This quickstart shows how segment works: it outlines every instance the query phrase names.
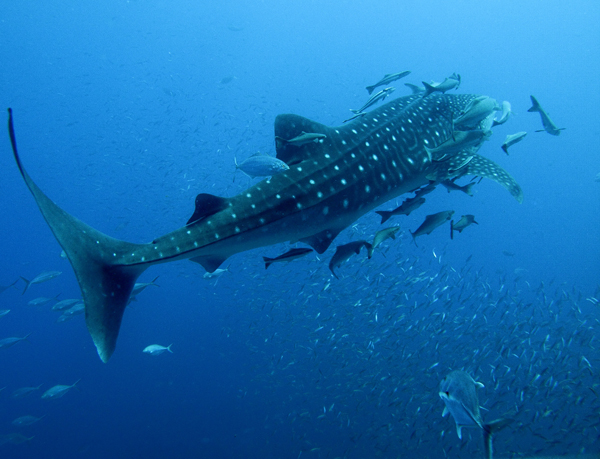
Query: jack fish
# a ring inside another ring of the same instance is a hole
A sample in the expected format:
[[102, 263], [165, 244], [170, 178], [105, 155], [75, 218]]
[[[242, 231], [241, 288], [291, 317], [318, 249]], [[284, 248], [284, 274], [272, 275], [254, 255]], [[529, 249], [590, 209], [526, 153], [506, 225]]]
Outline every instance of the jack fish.
[[446, 95], [435, 93], [425, 98], [415, 94], [397, 98], [353, 121], [339, 127], [330, 127], [297, 115], [289, 114], [279, 115], [275, 121], [275, 136], [291, 140], [304, 132], [324, 135], [319, 141], [297, 146], [283, 143], [276, 148], [276, 157], [290, 167], [268, 180], [263, 180], [234, 197], [223, 197], [202, 193], [196, 197], [194, 213], [184, 226], [148, 243], [130, 243], [109, 237], [67, 213], [46, 196], [27, 173], [18, 153], [12, 112], [9, 108], [9, 133], [13, 154], [20, 172], [48, 225], [64, 250], [77, 278], [85, 305], [86, 323], [101, 360], [107, 362], [114, 352], [124, 311], [137, 278], [151, 265], [186, 259], [202, 265], [208, 272], [213, 272], [229, 257], [240, 252], [284, 242], [304, 242], [322, 255], [340, 232], [366, 213], [390, 200], [435, 181], [466, 175], [488, 177], [502, 185], [521, 203], [523, 197], [522, 190], [513, 178], [497, 164], [477, 154], [473, 147], [468, 153], [458, 152], [441, 161], [431, 162], [424, 148], [436, 148], [452, 136], [452, 122], [476, 96], [467, 94]]

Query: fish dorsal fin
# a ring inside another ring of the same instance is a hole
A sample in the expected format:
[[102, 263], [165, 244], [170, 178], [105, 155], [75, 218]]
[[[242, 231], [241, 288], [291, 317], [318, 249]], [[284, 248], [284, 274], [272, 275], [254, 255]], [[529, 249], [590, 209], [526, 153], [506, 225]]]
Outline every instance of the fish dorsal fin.
[[300, 239], [300, 241], [305, 243], [312, 247], [317, 253], [321, 254], [325, 252], [329, 247], [335, 238], [339, 234], [340, 230], [334, 229], [325, 230], [308, 237]]
[[188, 259], [193, 262], [197, 263], [204, 267], [207, 272], [212, 273], [225, 261], [227, 257], [217, 256], [200, 256]]
[[185, 225], [192, 224], [206, 217], [214, 214], [226, 208], [228, 204], [228, 199], [205, 193], [197, 194], [195, 201], [195, 209], [193, 214]]
[[[326, 135], [329, 138], [331, 129], [323, 124], [316, 122], [304, 117], [292, 114], [284, 114], [276, 116], [275, 125], [275, 136], [287, 140], [292, 139], [304, 133], [317, 133]], [[300, 146], [291, 145], [284, 142], [277, 142], [276, 147], [276, 157], [290, 166], [301, 162], [312, 156], [318, 151], [322, 152], [325, 145], [328, 145], [328, 138], [325, 138], [323, 143], [315, 143], [311, 142]]]

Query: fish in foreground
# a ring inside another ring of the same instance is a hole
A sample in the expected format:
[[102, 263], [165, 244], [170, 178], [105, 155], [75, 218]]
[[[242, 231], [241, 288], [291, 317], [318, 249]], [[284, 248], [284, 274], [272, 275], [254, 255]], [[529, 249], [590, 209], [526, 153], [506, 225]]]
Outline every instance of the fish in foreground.
[[22, 276], [20, 276], [25, 283], [26, 284], [22, 294], [24, 294], [29, 289], [31, 285], [45, 282], [55, 278], [62, 274], [62, 272], [56, 271], [47, 271], [49, 272], [44, 272], [35, 277], [33, 280], [29, 280]]
[[541, 106], [535, 97], [532, 95], [529, 97], [531, 98], [532, 106], [527, 112], [539, 112], [541, 117], [542, 124], [545, 129], [534, 131], [537, 132], [543, 132], [545, 131], [552, 135], [559, 136], [561, 131], [567, 128], [558, 128], [553, 121], [552, 121], [547, 113]]
[[53, 297], [51, 298], [41, 297], [30, 300], [28, 303], [29, 306], [40, 307], [45, 305], [53, 301], [57, 300], [60, 295], [60, 293]]
[[19, 342], [26, 340], [32, 334], [30, 333], [23, 337], [11, 337], [0, 340], [0, 349], [5, 349], [13, 346]]
[[503, 101], [501, 106], [502, 112], [501, 110], [501, 115], [499, 119], [494, 118], [492, 123], [492, 127], [493, 127], [504, 124], [509, 118], [512, 113], [511, 108], [511, 104], [507, 101]]
[[492, 434], [496, 432], [510, 423], [513, 419], [499, 419], [486, 424], [482, 420], [477, 392], [477, 388], [484, 387], [482, 383], [477, 382], [467, 373], [463, 371], [453, 371], [441, 380], [439, 394], [445, 405], [442, 416], [446, 416], [449, 412], [453, 418], [456, 424], [458, 438], [462, 440], [462, 434], [461, 429], [464, 427], [477, 427], [482, 429], [484, 438], [485, 456], [487, 459], [491, 459], [493, 454], [492, 447]]
[[394, 216], [403, 214], [408, 216], [411, 212], [415, 210], [425, 203], [425, 198], [415, 196], [415, 197], [405, 199], [401, 205], [395, 209], [391, 211], [375, 211], [382, 217], [381, 224], [385, 223], [388, 219]]
[[383, 78], [373, 85], [367, 86], [366, 88], [369, 94], [370, 94], [378, 87], [382, 86], [386, 86], [395, 81], [405, 77], [409, 75], [412, 71], [405, 71], [391, 74], [386, 74]]
[[455, 230], [461, 233], [464, 229], [472, 224], [479, 224], [475, 220], [474, 216], [470, 214], [462, 215], [460, 220], [455, 224], [453, 220], [451, 220], [451, 239], [453, 239], [453, 234]]
[[22, 398], [40, 389], [42, 385], [41, 383], [39, 386], [31, 387], [24, 387], [17, 389], [11, 394], [11, 398], [16, 399]]
[[452, 120], [477, 96], [466, 94], [444, 95], [432, 94], [424, 99], [417, 95], [399, 97], [368, 113], [360, 119], [342, 126], [330, 127], [297, 115], [289, 114], [279, 115], [275, 121], [275, 136], [290, 140], [303, 132], [322, 133], [325, 137], [322, 142], [295, 147], [287, 145], [277, 150], [277, 157], [291, 168], [256, 184], [236, 196], [224, 197], [203, 193], [196, 196], [194, 213], [184, 226], [145, 244], [130, 243], [107, 236], [65, 212], [43, 193], [26, 171], [18, 153], [12, 111], [9, 109], [9, 135], [13, 154], [20, 172], [43, 216], [71, 263], [79, 283], [85, 307], [86, 324], [102, 361], [107, 362], [114, 351], [124, 312], [137, 278], [151, 265], [178, 260], [188, 259], [203, 266], [209, 272], [214, 272], [229, 257], [240, 252], [285, 242], [303, 242], [322, 255], [338, 234], [367, 212], [403, 194], [440, 180], [466, 175], [473, 175], [490, 178], [503, 186], [521, 203], [523, 198], [522, 190], [513, 178], [499, 166], [471, 149], [468, 154], [459, 151], [442, 162], [430, 162], [424, 146], [436, 147], [453, 133]]
[[12, 425], [20, 427], [23, 426], [28, 426], [38, 422], [44, 418], [46, 416], [37, 417], [30, 415], [26, 415], [17, 418], [12, 421]]
[[507, 135], [507, 136], [504, 142], [501, 147], [504, 152], [508, 155], [508, 148], [524, 139], [527, 133], [523, 131], [515, 134]]
[[320, 133], [315, 133], [311, 132], [309, 133], [302, 131], [300, 135], [294, 137], [288, 140], [278, 136], [275, 136], [276, 148], [280, 149], [285, 146], [291, 146], [300, 147], [307, 144], [312, 143], [316, 143], [323, 142], [327, 135]]
[[425, 91], [422, 96], [424, 98], [428, 96], [433, 93], [438, 92], [444, 93], [452, 89], [458, 89], [461, 81], [460, 75], [454, 74], [446, 78], [443, 82], [435, 84], [430, 84], [423, 81], [422, 83], [425, 89]]
[[447, 190], [449, 194], [452, 191], [461, 191], [469, 196], [473, 197], [473, 193], [472, 189], [476, 182], [471, 182], [465, 185], [459, 185], [455, 183], [456, 178], [452, 180], [445, 180], [440, 182]]
[[430, 234], [434, 230], [443, 224], [447, 221], [451, 219], [455, 211], [443, 211], [431, 215], [427, 215], [423, 223], [413, 232], [411, 234], [416, 246], [416, 237], [420, 236], [424, 234]]
[[4, 286], [0, 286], [0, 293], [4, 292], [5, 291], [9, 288], [14, 286], [18, 280], [18, 279], [11, 284]]
[[289, 169], [289, 166], [282, 161], [274, 157], [264, 154], [256, 153], [239, 164], [234, 156], [235, 167], [251, 178], [272, 176], [281, 172]]
[[369, 248], [368, 246], [368, 258], [371, 259], [375, 248], [379, 246], [383, 242], [387, 239], [390, 238], [395, 240], [395, 234], [399, 231], [400, 227], [390, 227], [379, 231], [375, 234], [373, 242]]
[[156, 344], [152, 344], [154, 345], [150, 345], [143, 349], [143, 352], [149, 354], [153, 356], [157, 356], [167, 351], [170, 353], [173, 353], [171, 349], [172, 343], [168, 346], [163, 346]]
[[329, 268], [335, 277], [339, 280], [339, 278], [335, 272], [334, 269], [339, 267], [345, 262], [354, 254], [359, 254], [363, 246], [370, 252], [372, 245], [363, 239], [358, 241], [354, 241], [337, 247], [335, 252], [331, 259], [329, 264]]
[[71, 385], [56, 385], [44, 392], [40, 399], [56, 399], [61, 398], [79, 383], [80, 379]]
[[135, 283], [132, 291], [131, 296], [133, 297], [137, 295], [146, 289], [147, 287], [152, 286], [159, 287], [159, 286], [156, 282], [159, 276], [156, 276], [151, 282], [147, 283]]
[[263, 260], [265, 263], [265, 270], [272, 264], [278, 262], [289, 262], [297, 259], [304, 256], [313, 251], [313, 249], [307, 248], [293, 248], [287, 252], [274, 258], [263, 256]]
[[8, 434], [0, 435], [0, 445], [6, 444], [8, 443], [16, 445], [22, 444], [26, 442], [30, 441], [35, 437], [27, 437], [19, 433], [10, 433]]
[[395, 87], [389, 87], [382, 90], [371, 96], [363, 106], [359, 109], [350, 109], [350, 111], [357, 115], [364, 112], [368, 108], [374, 105], [380, 101], [384, 101], [386, 97], [390, 94], [395, 91]]

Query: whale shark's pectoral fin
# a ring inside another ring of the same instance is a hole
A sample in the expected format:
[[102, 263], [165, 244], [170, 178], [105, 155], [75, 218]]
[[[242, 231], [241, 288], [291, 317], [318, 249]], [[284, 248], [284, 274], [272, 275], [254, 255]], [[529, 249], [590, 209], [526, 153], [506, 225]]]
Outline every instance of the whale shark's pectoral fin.
[[[326, 139], [331, 137], [331, 128], [322, 124], [301, 116], [292, 114], [283, 114], [276, 117], [274, 128], [276, 138], [287, 139], [291, 139], [305, 133], [315, 133], [324, 134]], [[305, 161], [317, 152], [322, 152], [325, 144], [312, 142], [299, 146], [291, 145], [284, 142], [276, 142], [276, 158], [284, 162], [289, 166]]]
[[128, 302], [136, 280], [151, 263], [143, 262], [133, 265], [120, 264], [113, 261], [116, 253], [134, 253], [143, 245], [130, 243], [112, 238], [96, 230], [64, 211], [46, 196], [30, 177], [24, 168], [18, 155], [13, 125], [12, 112], [9, 108], [9, 133], [14, 156], [21, 174], [51, 230], [66, 254], [73, 268], [80, 287], [85, 306], [86, 324], [102, 361], [106, 363], [114, 351], [124, 311]]
[[466, 175], [471, 175], [485, 177], [495, 181], [506, 188], [510, 193], [521, 204], [523, 200], [523, 192], [521, 188], [512, 176], [504, 169], [494, 162], [478, 154], [469, 152], [469, 150], [465, 150], [438, 164], [436, 169], [427, 175], [428, 180], [440, 181]]
[[337, 236], [341, 230], [333, 229], [329, 230], [326, 230], [305, 238], [300, 239], [301, 242], [305, 243], [313, 248], [317, 253], [321, 254], [325, 252], [329, 247], [333, 241]]
[[510, 193], [519, 203], [523, 203], [523, 192], [521, 188], [514, 178], [504, 169], [494, 162], [484, 157], [477, 154], [472, 154], [473, 158], [465, 168], [466, 170], [466, 174], [485, 177], [495, 181], [507, 189]]
[[188, 259], [193, 262], [197, 263], [204, 267], [205, 270], [210, 273], [214, 272], [228, 257], [210, 256], [202, 257], [204, 256], [199, 256]]

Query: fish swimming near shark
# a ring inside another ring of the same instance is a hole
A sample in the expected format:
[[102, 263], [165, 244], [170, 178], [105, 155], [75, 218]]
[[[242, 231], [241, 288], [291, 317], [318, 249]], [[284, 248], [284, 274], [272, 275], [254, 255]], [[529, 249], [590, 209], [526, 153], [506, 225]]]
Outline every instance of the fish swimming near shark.
[[276, 151], [276, 157], [288, 165], [289, 169], [257, 183], [236, 196], [224, 198], [203, 192], [197, 196], [193, 215], [183, 226], [148, 243], [131, 243], [109, 237], [67, 213], [45, 195], [28, 174], [18, 153], [12, 110], [8, 111], [9, 133], [13, 154], [20, 172], [42, 214], [73, 267], [85, 305], [86, 324], [102, 362], [107, 362], [114, 352], [124, 312], [137, 278], [150, 266], [187, 258], [203, 266], [209, 272], [213, 272], [229, 257], [240, 252], [285, 242], [303, 242], [322, 255], [337, 235], [364, 214], [392, 199], [437, 181], [464, 175], [475, 175], [490, 178], [503, 186], [521, 203], [523, 198], [522, 189], [502, 167], [471, 150], [468, 154], [459, 152], [440, 162], [430, 162], [424, 146], [435, 148], [452, 136], [452, 120], [477, 96], [466, 94], [441, 95], [436, 93], [424, 98], [418, 95], [399, 97], [345, 125], [330, 127], [297, 115], [289, 114], [279, 115], [275, 121], [275, 136], [290, 140], [304, 132], [324, 134], [323, 142], [311, 142], [299, 147], [283, 143]]
[[382, 86], [386, 86], [395, 81], [407, 76], [412, 72], [408, 71], [404, 71], [402, 72], [390, 74], [386, 74], [383, 78], [373, 85], [367, 86], [366, 88], [369, 94], [370, 94], [378, 87]]
[[492, 459], [493, 454], [492, 445], [492, 434], [496, 432], [510, 423], [513, 419], [499, 419], [489, 423], [484, 423], [482, 419], [477, 392], [477, 388], [485, 387], [482, 383], [476, 381], [467, 373], [463, 371], [453, 371], [443, 378], [440, 384], [439, 395], [445, 405], [442, 415], [445, 416], [449, 413], [453, 418], [456, 424], [458, 438], [462, 440], [462, 427], [477, 427], [483, 430], [485, 454], [486, 459]]
[[524, 131], [513, 134], [507, 135], [507, 136], [504, 142], [501, 147], [501, 148], [508, 156], [508, 148], [517, 143], [523, 140], [527, 134], [525, 131]]
[[432, 232], [437, 228], [452, 218], [454, 211], [442, 211], [434, 214], [427, 215], [425, 219], [421, 225], [413, 232], [411, 232], [412, 238], [416, 246], [416, 237], [426, 234], [430, 234]]
[[329, 267], [333, 275], [338, 279], [340, 279], [335, 272], [335, 268], [339, 267], [345, 262], [350, 259], [352, 255], [356, 254], [358, 255], [363, 247], [367, 247], [368, 253], [371, 254], [372, 246], [371, 244], [364, 240], [355, 241], [341, 245], [336, 248], [336, 251], [330, 260]]
[[428, 96], [433, 93], [438, 92], [444, 93], [452, 89], [458, 89], [461, 81], [460, 75], [454, 74], [446, 78], [443, 82], [435, 84], [430, 84], [423, 81], [422, 83], [425, 89], [425, 90], [422, 96], [424, 98]]
[[451, 230], [450, 234], [452, 240], [454, 231], [461, 233], [464, 229], [472, 224], [479, 224], [475, 220], [474, 216], [470, 214], [462, 215], [460, 220], [455, 224], [453, 220], [451, 220]]
[[377, 102], [382, 101], [382, 102], [386, 99], [388, 95], [395, 91], [395, 87], [388, 87], [371, 96], [365, 104], [359, 109], [350, 109], [350, 111], [357, 115], [364, 112], [368, 108], [376, 104]]
[[238, 164], [236, 158], [234, 158], [235, 167], [251, 178], [272, 176], [290, 168], [281, 160], [259, 152], [251, 156], [242, 162]]
[[384, 241], [389, 238], [396, 239], [395, 234], [399, 231], [400, 227], [390, 227], [379, 231], [375, 234], [373, 242], [369, 248], [368, 246], [368, 258], [370, 259], [372, 256], [375, 248], [376, 248]]
[[545, 129], [534, 131], [537, 132], [543, 132], [545, 131], [552, 135], [559, 136], [561, 131], [567, 128], [558, 128], [554, 122], [551, 119], [547, 113], [542, 107], [537, 100], [532, 94], [530, 97], [532, 103], [532, 107], [527, 112], [536, 112], [540, 113], [542, 124]]
[[407, 198], [400, 206], [393, 210], [389, 211], [375, 211], [382, 217], [381, 224], [385, 223], [387, 220], [393, 216], [400, 215], [410, 215], [410, 213], [418, 208], [426, 202], [425, 198], [416, 196], [411, 198]]

